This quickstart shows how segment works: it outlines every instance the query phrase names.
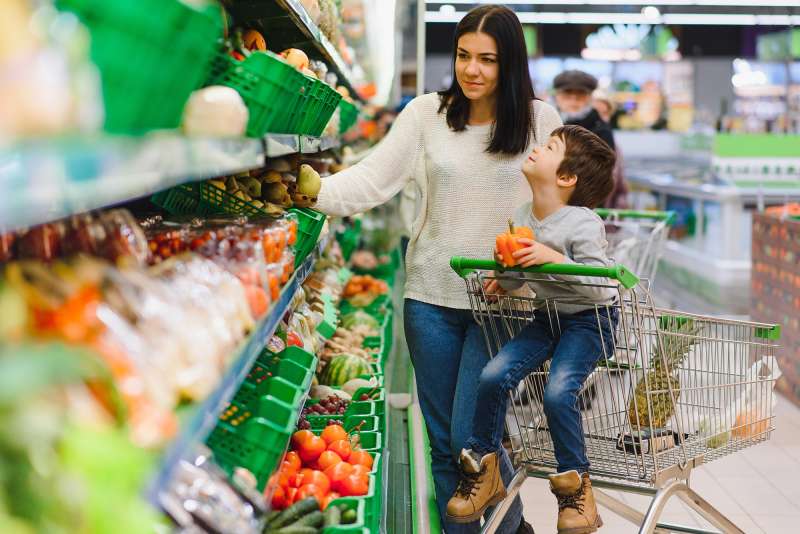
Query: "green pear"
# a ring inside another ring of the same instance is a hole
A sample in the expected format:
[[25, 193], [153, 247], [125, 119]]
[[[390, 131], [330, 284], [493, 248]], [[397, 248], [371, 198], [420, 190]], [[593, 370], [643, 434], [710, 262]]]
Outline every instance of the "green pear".
[[239, 182], [250, 197], [256, 198], [261, 197], [262, 186], [260, 181], [258, 179], [251, 177], [247, 177], [239, 180]]
[[262, 200], [276, 204], [283, 205], [285, 199], [288, 194], [288, 190], [285, 184], [280, 182], [276, 183], [265, 184], [262, 188]]
[[315, 201], [321, 187], [321, 179], [319, 174], [308, 164], [301, 164], [297, 184], [297, 192], [310, 198]]

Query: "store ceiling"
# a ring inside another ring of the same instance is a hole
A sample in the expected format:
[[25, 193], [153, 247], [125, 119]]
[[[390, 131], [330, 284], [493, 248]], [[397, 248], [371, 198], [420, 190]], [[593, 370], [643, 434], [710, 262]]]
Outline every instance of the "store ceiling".
[[[610, 24], [618, 23], [637, 24], [704, 25], [760, 25], [777, 26], [800, 25], [800, 0], [666, 0], [658, 1], [636, 0], [541, 0], [536, 2], [515, 0], [504, 2], [518, 13], [522, 22], [546, 24]], [[444, 1], [426, 0], [426, 22], [456, 23], [472, 7], [495, 2], [486, 1], [456, 0]], [[657, 11], [644, 9], [650, 6], [656, 7]]]

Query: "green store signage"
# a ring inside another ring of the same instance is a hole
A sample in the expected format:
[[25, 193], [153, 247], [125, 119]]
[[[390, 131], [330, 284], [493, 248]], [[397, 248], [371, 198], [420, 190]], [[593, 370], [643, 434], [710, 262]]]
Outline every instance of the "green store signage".
[[800, 58], [800, 29], [795, 28], [790, 30], [772, 33], [757, 37], [757, 55], [760, 61], [780, 61]]

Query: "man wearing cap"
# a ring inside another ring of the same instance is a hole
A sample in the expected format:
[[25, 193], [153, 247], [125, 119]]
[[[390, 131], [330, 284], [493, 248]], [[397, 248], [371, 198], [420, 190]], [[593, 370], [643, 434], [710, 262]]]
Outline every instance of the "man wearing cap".
[[577, 70], [568, 70], [558, 75], [554, 80], [554, 84], [556, 104], [564, 124], [573, 124], [582, 126], [596, 134], [602, 139], [614, 150], [615, 145], [612, 131], [608, 123], [602, 119], [592, 105], [592, 93], [597, 87], [598, 83], [595, 77], [585, 72]]

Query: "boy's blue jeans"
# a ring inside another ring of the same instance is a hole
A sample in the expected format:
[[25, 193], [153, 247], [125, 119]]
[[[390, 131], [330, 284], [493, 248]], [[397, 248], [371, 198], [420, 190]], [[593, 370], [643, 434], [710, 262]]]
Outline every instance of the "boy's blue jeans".
[[537, 312], [534, 320], [527, 325], [492, 358], [482, 371], [477, 392], [476, 407], [474, 414], [472, 436], [466, 444], [476, 452], [486, 454], [500, 449], [507, 407], [508, 395], [524, 378], [552, 357], [549, 374], [542, 401], [552, 439], [559, 472], [574, 470], [582, 473], [589, 471], [589, 462], [586, 456], [580, 412], [577, 405], [577, 396], [584, 382], [595, 368], [599, 359], [605, 355], [611, 356], [613, 348], [613, 334], [617, 321], [617, 310], [613, 308], [599, 308], [571, 314], [553, 314], [553, 327], [546, 311]]

